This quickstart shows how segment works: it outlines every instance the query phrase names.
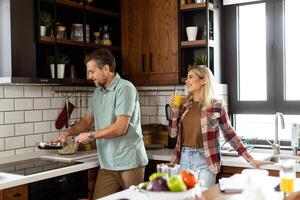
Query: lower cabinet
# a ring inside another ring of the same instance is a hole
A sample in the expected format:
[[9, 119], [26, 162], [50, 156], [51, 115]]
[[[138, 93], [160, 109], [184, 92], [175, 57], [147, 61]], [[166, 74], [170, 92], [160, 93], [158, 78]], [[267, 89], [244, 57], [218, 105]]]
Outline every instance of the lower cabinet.
[[28, 185], [20, 185], [22, 186], [18, 186], [6, 189], [0, 192], [1, 195], [0, 200], [28, 200]]
[[6, 189], [0, 191], [0, 200], [53, 200], [82, 199], [92, 199], [95, 184], [99, 167], [77, 172], [47, 179], [35, 182]]

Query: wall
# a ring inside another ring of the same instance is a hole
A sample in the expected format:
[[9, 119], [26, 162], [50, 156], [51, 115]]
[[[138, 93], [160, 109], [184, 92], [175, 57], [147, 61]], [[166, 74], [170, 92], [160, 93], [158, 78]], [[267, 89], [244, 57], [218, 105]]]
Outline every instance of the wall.
[[[65, 97], [66, 93], [60, 93], [63, 91], [71, 91], [67, 95], [73, 94], [69, 101], [76, 105], [76, 109], [72, 112], [71, 121], [78, 120], [85, 112], [87, 105], [87, 94], [90, 98], [91, 93], [82, 93], [79, 91], [92, 91], [94, 87], [63, 87], [41, 86], [6, 86], [0, 86], [0, 157], [3, 156], [19, 154], [32, 152], [36, 150], [36, 143], [42, 141], [48, 141], [62, 132], [66, 129], [58, 130], [55, 127], [55, 122], [65, 103]], [[166, 124], [165, 113], [165, 105], [173, 93], [175, 88], [185, 89], [183, 86], [160, 86], [158, 87], [138, 87], [142, 114], [142, 124], [155, 123], [161, 123]], [[218, 96], [227, 102], [227, 85], [218, 85], [217, 90]]]

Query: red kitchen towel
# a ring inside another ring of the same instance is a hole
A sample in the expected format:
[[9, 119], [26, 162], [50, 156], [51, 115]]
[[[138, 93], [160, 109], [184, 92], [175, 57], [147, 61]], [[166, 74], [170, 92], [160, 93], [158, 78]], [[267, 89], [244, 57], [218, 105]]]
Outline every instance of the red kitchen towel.
[[[65, 104], [63, 109], [61, 113], [59, 115], [55, 123], [56, 130], [57, 129], [59, 130], [62, 129], [65, 124], [67, 128], [68, 126], [68, 119], [69, 119], [72, 112], [75, 106], [72, 103], [68, 102], [68, 108], [67, 110], [67, 105]], [[68, 110], [68, 115], [67, 113]]]

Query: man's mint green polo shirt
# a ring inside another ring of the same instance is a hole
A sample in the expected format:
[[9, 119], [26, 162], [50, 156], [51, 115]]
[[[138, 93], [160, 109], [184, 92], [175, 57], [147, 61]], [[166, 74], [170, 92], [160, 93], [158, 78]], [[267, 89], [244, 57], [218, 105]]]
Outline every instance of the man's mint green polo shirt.
[[141, 117], [139, 101], [137, 90], [131, 82], [120, 78], [120, 77], [117, 73], [116, 75], [106, 90], [98, 85], [95, 90], [92, 97], [92, 101], [87, 112], [94, 117], [95, 125], [96, 130], [100, 130], [112, 124], [116, 121], [116, 116], [123, 115], [131, 116], [130, 123], [128, 128], [126, 134], [118, 137], [101, 139], [96, 140], [99, 162], [102, 169], [115, 170], [125, 170], [147, 165], [148, 160], [142, 138], [141, 121]]

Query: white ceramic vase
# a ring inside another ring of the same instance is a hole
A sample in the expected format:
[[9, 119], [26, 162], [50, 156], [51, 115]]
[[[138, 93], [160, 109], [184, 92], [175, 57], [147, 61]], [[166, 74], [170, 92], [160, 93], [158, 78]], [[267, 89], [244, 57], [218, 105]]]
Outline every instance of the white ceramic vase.
[[61, 78], [60, 79], [64, 78], [65, 70], [65, 64], [57, 64], [57, 78]]
[[188, 26], [190, 27], [186, 27], [186, 30], [188, 41], [195, 41], [197, 36], [198, 28], [197, 26]]
[[40, 36], [46, 36], [46, 30], [47, 30], [46, 26], [40, 26]]

